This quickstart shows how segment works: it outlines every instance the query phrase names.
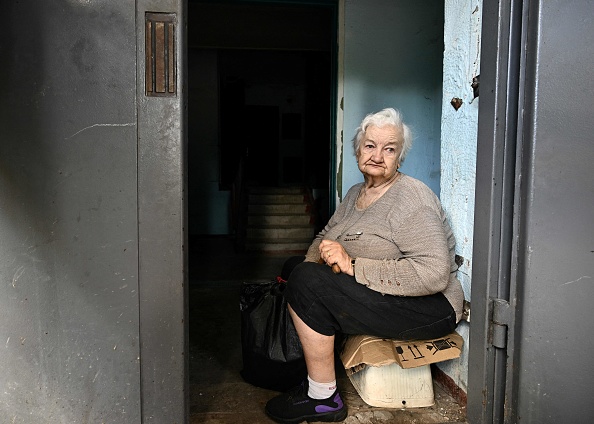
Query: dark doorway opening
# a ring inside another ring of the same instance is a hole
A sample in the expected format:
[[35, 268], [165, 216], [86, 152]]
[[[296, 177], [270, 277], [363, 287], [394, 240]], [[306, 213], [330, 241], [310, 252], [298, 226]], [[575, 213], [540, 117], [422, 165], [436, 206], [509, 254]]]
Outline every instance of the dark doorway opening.
[[335, 139], [337, 38], [338, 5], [336, 0], [310, 1], [188, 1], [188, 190], [190, 235], [233, 235], [236, 231], [238, 181], [242, 186], [291, 187], [299, 186], [311, 192], [316, 200], [314, 213], [324, 222], [329, 214], [329, 193], [335, 189], [332, 176]]
[[210, 417], [228, 417], [227, 422], [265, 422], [262, 404], [271, 394], [242, 382], [239, 372], [242, 367], [238, 302], [240, 282], [271, 279], [280, 273], [284, 261], [290, 256], [285, 253], [271, 254], [237, 250], [237, 223], [243, 214], [236, 209], [236, 189], [239, 174], [245, 186], [289, 189], [298, 186], [316, 194], [319, 222], [327, 221], [333, 151], [335, 136], [336, 53], [338, 1], [200, 1], [188, 0], [188, 202], [190, 291], [189, 300], [190, 398], [191, 422], [204, 422]]
[[329, 214], [329, 195], [335, 188], [331, 175], [335, 174], [334, 164], [337, 72], [337, 33], [338, 5], [336, 0], [308, 1], [188, 1], [188, 203], [190, 236], [203, 235], [219, 235], [232, 236], [241, 232], [237, 230], [238, 217], [244, 215], [240, 209], [241, 191], [248, 187], [299, 187], [310, 193], [315, 202], [313, 211], [319, 222], [325, 222]]
[[273, 186], [301, 185], [316, 189], [327, 189], [329, 182], [330, 151], [332, 142], [331, 125], [331, 94], [332, 74], [330, 52], [260, 50], [233, 50], [222, 50], [217, 53], [220, 109], [220, 135], [219, 144], [220, 188], [229, 189], [233, 184], [240, 161], [244, 160], [246, 165], [246, 178], [250, 185]]

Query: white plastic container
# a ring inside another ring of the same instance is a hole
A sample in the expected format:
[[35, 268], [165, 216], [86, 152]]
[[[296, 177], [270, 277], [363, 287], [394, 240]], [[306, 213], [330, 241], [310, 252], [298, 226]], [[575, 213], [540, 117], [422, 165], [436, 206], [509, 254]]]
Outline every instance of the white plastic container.
[[434, 404], [434, 393], [430, 365], [426, 365], [414, 368], [404, 369], [395, 363], [378, 367], [368, 366], [348, 377], [363, 400], [370, 406], [389, 408], [414, 408], [430, 406]]

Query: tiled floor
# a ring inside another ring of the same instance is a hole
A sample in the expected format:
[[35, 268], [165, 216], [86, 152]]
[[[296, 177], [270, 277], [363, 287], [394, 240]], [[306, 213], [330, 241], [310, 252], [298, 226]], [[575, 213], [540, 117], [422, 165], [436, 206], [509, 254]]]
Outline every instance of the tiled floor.
[[[225, 238], [192, 239], [190, 246], [190, 406], [190, 423], [229, 424], [247, 423], [252, 424], [273, 422], [264, 414], [264, 405], [276, 392], [258, 388], [243, 381], [239, 373], [242, 367], [239, 301], [239, 289], [242, 281], [267, 281], [278, 275], [287, 256], [275, 255], [235, 254], [230, 240]], [[338, 376], [338, 384], [350, 411], [345, 423], [465, 423], [465, 409], [460, 406], [438, 385], [434, 384], [435, 405], [427, 408], [405, 409], [384, 409], [367, 406], [358, 395], [345, 374], [341, 372]]]

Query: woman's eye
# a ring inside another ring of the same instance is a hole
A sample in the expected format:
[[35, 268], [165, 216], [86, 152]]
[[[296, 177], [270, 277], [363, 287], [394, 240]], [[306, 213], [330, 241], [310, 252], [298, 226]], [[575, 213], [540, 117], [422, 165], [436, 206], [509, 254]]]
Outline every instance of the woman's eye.
[[395, 152], [395, 148], [386, 148], [386, 152], [390, 154], [394, 154]]

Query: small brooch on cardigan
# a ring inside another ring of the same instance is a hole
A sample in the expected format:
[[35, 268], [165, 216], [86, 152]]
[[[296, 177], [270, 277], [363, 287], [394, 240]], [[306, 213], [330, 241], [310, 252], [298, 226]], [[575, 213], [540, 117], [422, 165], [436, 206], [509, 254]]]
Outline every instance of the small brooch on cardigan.
[[[355, 233], [348, 233], [344, 235], [344, 241], [355, 241], [360, 239], [360, 237], [363, 233], [360, 231], [359, 231]], [[341, 239], [343, 235], [342, 234], [337, 237], [337, 241]]]

